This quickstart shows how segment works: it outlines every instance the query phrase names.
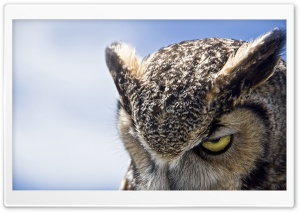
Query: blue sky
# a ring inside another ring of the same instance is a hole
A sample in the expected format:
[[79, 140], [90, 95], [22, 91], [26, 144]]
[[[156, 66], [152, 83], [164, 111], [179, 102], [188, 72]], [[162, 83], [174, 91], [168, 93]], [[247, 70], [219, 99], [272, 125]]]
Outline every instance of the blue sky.
[[139, 56], [144, 57], [164, 46], [185, 40], [198, 39], [210, 37], [229, 38], [241, 40], [250, 40], [277, 27], [286, 28], [286, 22], [282, 20], [247, 20], [228, 21], [192, 20], [188, 21], [174, 20], [150, 20], [146, 21], [128, 20], [16, 20], [13, 24], [13, 188], [17, 190], [56, 190], [113, 190], [118, 188], [128, 166], [129, 158], [118, 137], [116, 126], [116, 102], [118, 95], [105, 64], [104, 48], [114, 41], [121, 41], [129, 43], [135, 47]]

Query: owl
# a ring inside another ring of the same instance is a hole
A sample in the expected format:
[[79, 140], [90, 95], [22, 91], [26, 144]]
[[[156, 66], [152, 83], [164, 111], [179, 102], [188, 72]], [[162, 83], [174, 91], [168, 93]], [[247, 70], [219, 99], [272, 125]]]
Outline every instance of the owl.
[[117, 126], [119, 134], [124, 146], [130, 157], [130, 165], [121, 184], [121, 190], [286, 190], [286, 62], [279, 57], [286, 42], [286, 32], [282, 29], [275, 29], [249, 42], [230, 39], [211, 38], [185, 41], [164, 47], [142, 59], [136, 56], [135, 49], [129, 45], [121, 42], [115, 42], [108, 46], [105, 51], [106, 63], [114, 82], [119, 95], [117, 116], [118, 116]]

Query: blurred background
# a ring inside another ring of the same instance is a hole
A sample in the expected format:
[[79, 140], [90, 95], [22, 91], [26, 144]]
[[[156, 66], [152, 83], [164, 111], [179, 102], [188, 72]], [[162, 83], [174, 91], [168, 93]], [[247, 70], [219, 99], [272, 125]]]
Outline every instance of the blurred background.
[[[226, 21], [206, 20], [14, 20], [13, 25], [13, 190], [117, 190], [129, 164], [129, 158], [118, 136], [116, 125], [116, 114], [118, 94], [105, 63], [104, 49], [111, 43], [115, 41], [122, 41], [133, 45], [136, 49], [138, 55], [142, 58], [164, 46], [185, 40], [198, 39], [210, 37], [229, 38], [248, 41], [277, 27], [286, 28], [286, 22], [282, 20], [230, 20]], [[286, 55], [283, 51], [282, 57], [286, 60]]]

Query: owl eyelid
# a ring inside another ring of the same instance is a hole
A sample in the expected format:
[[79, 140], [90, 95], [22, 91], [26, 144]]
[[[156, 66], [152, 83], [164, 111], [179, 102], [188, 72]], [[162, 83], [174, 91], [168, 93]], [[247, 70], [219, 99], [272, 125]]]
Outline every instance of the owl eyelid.
[[233, 135], [239, 132], [239, 130], [237, 129], [231, 128], [227, 126], [223, 126], [219, 127], [215, 130], [207, 137], [207, 141], [211, 141], [212, 142], [217, 141], [221, 138], [229, 135]]

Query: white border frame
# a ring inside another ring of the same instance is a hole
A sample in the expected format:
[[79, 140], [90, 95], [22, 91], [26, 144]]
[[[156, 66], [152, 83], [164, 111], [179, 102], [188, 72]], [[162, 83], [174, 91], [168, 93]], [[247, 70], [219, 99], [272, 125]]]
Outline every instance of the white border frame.
[[[169, 4], [7, 4], [4, 8], [4, 164], [4, 206], [9, 207], [125, 207], [202, 207], [242, 207], [246, 206], [259, 207], [292, 207], [294, 203], [294, 44], [294, 6], [289, 4]], [[238, 20], [245, 19], [282, 19], [287, 21], [287, 103], [287, 191], [281, 191], [93, 191], [20, 191], [12, 190], [12, 34], [12, 22], [16, 19], [87, 19], [183, 19], [200, 19], [223, 20], [234, 19]]]

